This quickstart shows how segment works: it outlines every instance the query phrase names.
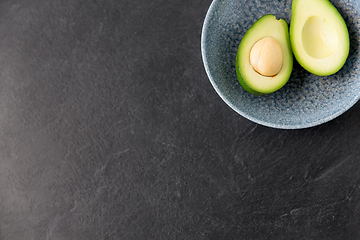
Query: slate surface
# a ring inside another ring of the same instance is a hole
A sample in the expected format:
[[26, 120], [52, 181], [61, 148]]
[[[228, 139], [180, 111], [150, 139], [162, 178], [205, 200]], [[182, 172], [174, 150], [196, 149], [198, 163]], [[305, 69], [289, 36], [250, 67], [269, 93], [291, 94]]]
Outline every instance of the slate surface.
[[2, 0], [0, 7], [0, 240], [22, 240], [161, 239], [360, 239], [360, 123], [360, 104], [356, 105], [337, 119], [317, 127], [300, 130], [279, 130], [261, 126], [244, 119], [228, 107], [215, 92], [206, 75], [202, 62], [200, 48], [200, 36], [203, 21], [211, 0], [123, 0], [119, 1], [107, 0]]

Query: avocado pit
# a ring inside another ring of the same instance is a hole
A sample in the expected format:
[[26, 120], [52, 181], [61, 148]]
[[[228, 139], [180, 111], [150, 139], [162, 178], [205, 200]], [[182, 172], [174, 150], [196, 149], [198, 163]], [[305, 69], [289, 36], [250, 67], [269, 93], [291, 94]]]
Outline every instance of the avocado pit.
[[280, 71], [282, 67], [283, 63], [283, 55], [281, 47], [277, 40], [272, 37], [264, 37], [256, 42], [253, 46], [250, 51], [250, 63], [253, 69], [258, 73], [263, 76], [270, 77], [276, 76]]

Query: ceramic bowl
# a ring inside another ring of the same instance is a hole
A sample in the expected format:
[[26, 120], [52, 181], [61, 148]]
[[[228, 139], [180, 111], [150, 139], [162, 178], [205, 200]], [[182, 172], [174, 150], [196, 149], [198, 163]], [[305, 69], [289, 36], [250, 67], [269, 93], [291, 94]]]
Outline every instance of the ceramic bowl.
[[273, 14], [278, 18], [285, 19], [290, 25], [291, 9], [291, 0], [284, 1], [278, 0], [273, 1], [263, 0], [214, 0], [207, 13], [202, 30], [201, 45], [202, 55], [205, 68], [211, 83], [218, 94], [231, 108], [244, 117], [256, 123], [270, 127], [284, 129], [297, 129], [315, 126], [330, 121], [343, 113], [351, 107], [360, 99], [360, 77], [359, 72], [360, 60], [359, 56], [360, 0], [331, 0], [332, 4], [336, 7], [346, 22], [350, 37], [350, 51], [348, 59], [342, 69], [335, 74], [325, 77], [316, 76], [306, 71], [294, 60], [293, 71], [289, 80], [285, 86], [272, 94], [260, 96], [253, 95], [245, 91], [239, 83], [236, 76], [235, 63], [236, 54], [242, 37], [255, 21], [265, 14]]

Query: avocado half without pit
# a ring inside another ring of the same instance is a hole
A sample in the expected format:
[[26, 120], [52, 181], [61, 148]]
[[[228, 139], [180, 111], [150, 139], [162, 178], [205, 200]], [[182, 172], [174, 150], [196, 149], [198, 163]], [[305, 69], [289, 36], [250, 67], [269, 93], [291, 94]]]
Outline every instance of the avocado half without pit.
[[316, 75], [323, 76], [334, 74], [344, 65], [349, 53], [349, 34], [345, 23], [342, 17], [335, 7], [327, 0], [293, 0], [292, 3], [290, 30], [290, 37], [293, 53], [296, 59], [303, 68]]
[[291, 49], [287, 22], [283, 19], [277, 20], [274, 15], [269, 14], [262, 17], [253, 24], [245, 34], [242, 39], [239, 46], [236, 58], [236, 71], [238, 79], [242, 87], [248, 92], [259, 95], [268, 94], [278, 90], [285, 85], [289, 78], [293, 67], [293, 57]]

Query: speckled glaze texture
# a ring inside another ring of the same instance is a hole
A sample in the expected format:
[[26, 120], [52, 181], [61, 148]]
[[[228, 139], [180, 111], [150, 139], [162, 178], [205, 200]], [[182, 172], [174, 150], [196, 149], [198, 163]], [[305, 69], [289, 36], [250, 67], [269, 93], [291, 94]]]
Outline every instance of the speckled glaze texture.
[[270, 127], [286, 129], [297, 129], [315, 126], [331, 120], [342, 114], [358, 101], [360, 94], [360, 78], [359, 71], [360, 61], [359, 57], [360, 1], [354, 0], [331, 0], [331, 2], [338, 10], [343, 17], [348, 27], [350, 38], [350, 51], [349, 56], [343, 68], [335, 74], [327, 77], [320, 77], [307, 72], [295, 60], [293, 71], [287, 84], [277, 92], [263, 96], [255, 96], [245, 91], [239, 83], [236, 76], [235, 61], [237, 50], [242, 37], [255, 21], [265, 14], [273, 14], [278, 18], [285, 19], [290, 25], [291, 11], [291, 0], [281, 1], [251, 0], [214, 0], [209, 9], [203, 27], [201, 45], [204, 64], [211, 83], [219, 95], [230, 107], [243, 116], [254, 122]]

